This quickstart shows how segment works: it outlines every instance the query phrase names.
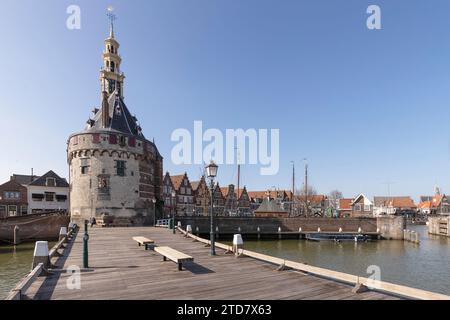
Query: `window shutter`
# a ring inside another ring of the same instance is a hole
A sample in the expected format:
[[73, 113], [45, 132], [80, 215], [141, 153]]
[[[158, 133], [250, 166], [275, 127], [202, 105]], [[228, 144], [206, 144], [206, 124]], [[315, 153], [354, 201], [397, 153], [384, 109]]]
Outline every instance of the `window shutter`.
[[93, 137], [93, 143], [100, 143], [100, 134], [98, 133], [94, 133], [92, 137]]
[[109, 137], [109, 143], [112, 144], [117, 144], [117, 136], [113, 134], [112, 133]]

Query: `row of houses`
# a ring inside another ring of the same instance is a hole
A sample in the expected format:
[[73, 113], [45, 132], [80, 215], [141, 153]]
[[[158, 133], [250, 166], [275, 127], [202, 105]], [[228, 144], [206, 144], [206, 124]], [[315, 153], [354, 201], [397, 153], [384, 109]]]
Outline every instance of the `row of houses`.
[[[186, 173], [179, 175], [171, 175], [167, 172], [164, 177], [163, 184], [164, 211], [167, 217], [173, 214], [182, 215], [208, 215], [210, 211], [211, 201], [211, 188], [208, 184], [206, 179], [203, 175], [198, 181], [191, 181]], [[235, 215], [244, 216], [251, 216], [257, 214], [257, 210], [261, 205], [265, 198], [269, 198], [276, 203], [282, 213], [287, 214], [289, 213], [292, 200], [292, 192], [283, 190], [261, 191], [248, 191], [246, 187], [237, 189], [233, 183], [225, 187], [221, 187], [217, 181], [213, 187], [213, 210], [216, 215], [222, 215], [231, 216]]]
[[422, 196], [420, 202], [417, 206], [411, 197], [407, 196], [391, 196], [387, 197], [381, 196], [375, 196], [373, 200], [371, 200], [363, 194], [359, 194], [356, 198], [345, 198], [339, 200], [338, 212], [340, 217], [368, 217], [388, 215], [407, 215], [411, 216], [417, 214], [417, 213], [425, 215], [450, 215], [450, 203], [449, 199], [446, 195], [436, 194], [433, 196]]
[[[215, 182], [213, 188], [213, 210], [216, 215], [223, 216], [251, 216], [268, 217], [277, 216], [284, 217], [301, 215], [301, 203], [304, 197], [298, 196], [294, 197], [292, 191], [284, 190], [249, 191], [245, 186], [238, 190], [234, 184], [230, 184], [225, 187], [221, 187], [219, 182]], [[186, 173], [178, 175], [171, 175], [167, 172], [164, 177], [163, 185], [164, 212], [167, 218], [174, 214], [182, 216], [206, 216], [210, 213], [211, 200], [210, 187], [206, 179], [203, 175], [199, 180], [191, 181]], [[323, 195], [312, 195], [307, 198], [311, 212], [318, 214], [324, 212], [327, 205], [327, 197]]]
[[[371, 200], [362, 193], [353, 198], [345, 198], [334, 200], [330, 199], [325, 195], [294, 196], [292, 191], [284, 190], [249, 191], [245, 187], [238, 189], [232, 184], [222, 188], [217, 181], [213, 187], [213, 209], [215, 214], [221, 216], [240, 216], [277, 217], [300, 216], [321, 216], [346, 218], [347, 217], [370, 217], [386, 215], [442, 214], [450, 215], [450, 199], [445, 195], [437, 191], [434, 196], [423, 196], [417, 206], [410, 196], [395, 196], [391, 197], [377, 196]], [[51, 170], [41, 176], [13, 174], [8, 181], [0, 186], [0, 217], [14, 216], [28, 214], [58, 211], [63, 212], [69, 212], [69, 183]], [[168, 218], [171, 214], [190, 216], [209, 215], [211, 203], [210, 187], [204, 175], [198, 181], [191, 181], [186, 173], [179, 175], [171, 175], [167, 172], [164, 177], [163, 182], [162, 195], [164, 203], [164, 213]]]
[[49, 171], [42, 176], [13, 174], [8, 181], [0, 185], [0, 218], [11, 216], [16, 216], [35, 213], [56, 212], [54, 211], [65, 212], [69, 212], [69, 185], [66, 179], [62, 178], [52, 171]]
[[[413, 215], [417, 213], [426, 214], [450, 214], [450, 203], [447, 196], [439, 194], [421, 197], [421, 201], [417, 206], [410, 196], [375, 196], [372, 201], [362, 193], [353, 198], [331, 199], [325, 195], [294, 196], [292, 191], [284, 190], [250, 191], [245, 187], [238, 189], [232, 184], [222, 188], [217, 181], [213, 187], [213, 210], [216, 215], [235, 216], [251, 216], [270, 217], [277, 216], [281, 217], [298, 216], [334, 217], [338, 218], [355, 217], [374, 217], [386, 215]], [[164, 214], [169, 217], [173, 214], [190, 216], [194, 215], [209, 215], [211, 200], [210, 189], [204, 176], [196, 181], [191, 181], [186, 173], [179, 175], [171, 175], [167, 172], [164, 177], [163, 184]]]

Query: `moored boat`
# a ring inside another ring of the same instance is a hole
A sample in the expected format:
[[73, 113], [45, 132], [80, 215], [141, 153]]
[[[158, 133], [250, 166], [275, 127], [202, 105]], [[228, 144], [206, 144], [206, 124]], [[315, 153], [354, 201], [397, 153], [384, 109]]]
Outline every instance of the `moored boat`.
[[317, 241], [333, 241], [337, 242], [346, 241], [363, 242], [368, 241], [371, 239], [366, 235], [360, 234], [338, 233], [310, 233], [306, 234], [306, 240]]
[[0, 242], [12, 243], [11, 242], [14, 238], [14, 230], [15, 226], [19, 226], [19, 237], [23, 243], [23, 241], [46, 239], [44, 240], [57, 239], [59, 234], [60, 228], [69, 224], [70, 220], [70, 216], [64, 213], [53, 212], [55, 213], [44, 213], [0, 218]]

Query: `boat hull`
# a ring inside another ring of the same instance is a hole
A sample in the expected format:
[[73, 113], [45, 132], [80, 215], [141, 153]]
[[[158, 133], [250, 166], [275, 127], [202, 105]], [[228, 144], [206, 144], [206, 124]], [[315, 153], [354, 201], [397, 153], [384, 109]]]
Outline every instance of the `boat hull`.
[[45, 214], [34, 214], [14, 217], [0, 218], [0, 241], [6, 242], [10, 242], [14, 240], [14, 230], [15, 226], [19, 226], [19, 235], [20, 241], [45, 240], [58, 239], [60, 228], [68, 225], [70, 221], [70, 217], [67, 214], [51, 213]]
[[345, 234], [335, 233], [337, 234], [331, 233], [311, 233], [306, 235], [306, 239], [308, 240], [315, 241], [333, 241], [337, 242], [348, 241], [359, 242], [371, 240], [368, 236], [359, 234]]

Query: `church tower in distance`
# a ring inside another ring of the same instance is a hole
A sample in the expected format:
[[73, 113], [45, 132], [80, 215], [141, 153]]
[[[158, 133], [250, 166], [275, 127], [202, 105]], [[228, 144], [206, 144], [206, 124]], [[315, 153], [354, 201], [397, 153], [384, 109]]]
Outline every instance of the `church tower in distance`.
[[146, 139], [136, 117], [131, 114], [124, 102], [124, 75], [120, 68], [121, 58], [118, 52], [119, 44], [114, 35], [113, 15], [110, 15], [111, 21], [109, 37], [104, 41], [103, 66], [100, 72], [101, 94], [101, 107], [93, 110], [93, 115], [88, 121], [84, 130], [71, 135], [68, 140], [67, 157], [70, 173], [70, 209], [72, 221], [80, 224], [94, 216], [99, 223], [112, 226], [119, 226], [153, 224], [155, 220], [162, 212], [162, 183], [163, 159], [154, 143]]

